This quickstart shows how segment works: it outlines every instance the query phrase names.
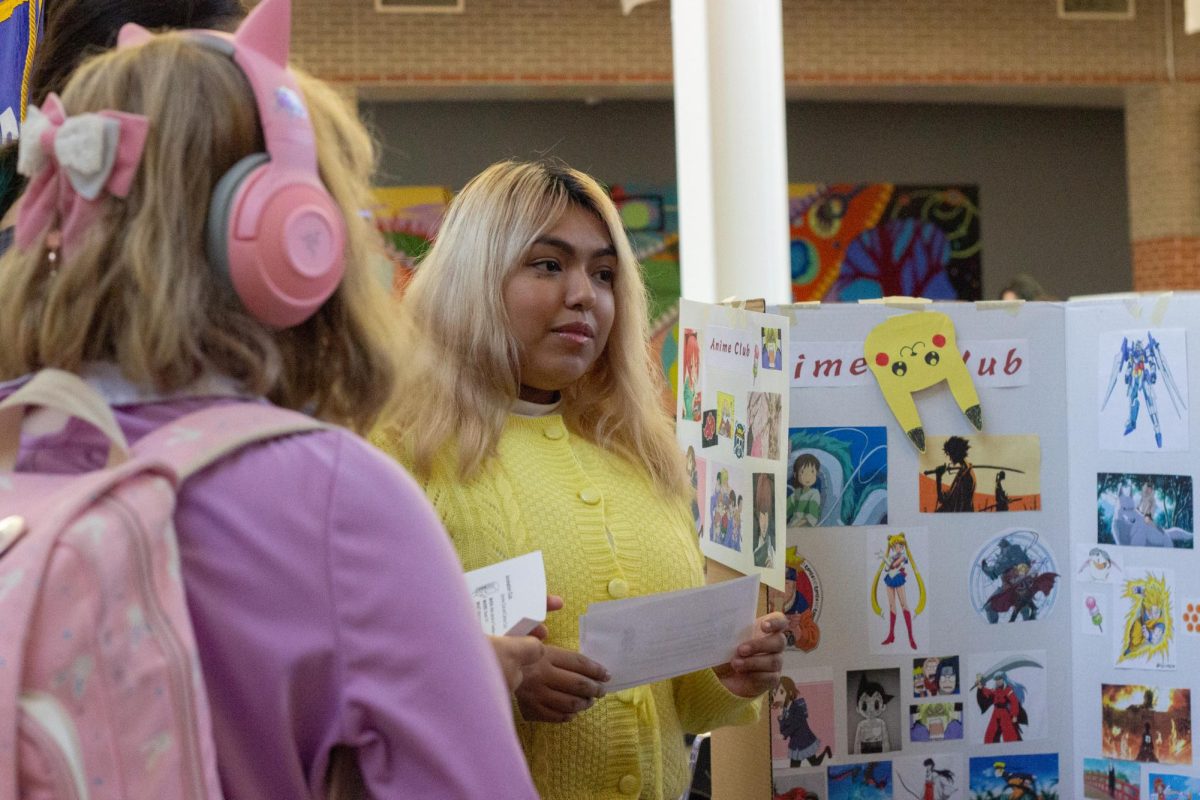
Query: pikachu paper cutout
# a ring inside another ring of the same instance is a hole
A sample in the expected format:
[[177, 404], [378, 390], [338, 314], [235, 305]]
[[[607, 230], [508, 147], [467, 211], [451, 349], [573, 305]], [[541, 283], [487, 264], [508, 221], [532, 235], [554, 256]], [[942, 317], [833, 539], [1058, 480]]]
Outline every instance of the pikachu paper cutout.
[[864, 346], [864, 355], [890, 408], [907, 436], [921, 452], [925, 452], [925, 433], [913, 397], [914, 393], [946, 381], [959, 407], [977, 431], [982, 429], [982, 412], [977, 392], [957, 346], [953, 323], [947, 315], [936, 312], [916, 312], [890, 318], [876, 326], [867, 337]]

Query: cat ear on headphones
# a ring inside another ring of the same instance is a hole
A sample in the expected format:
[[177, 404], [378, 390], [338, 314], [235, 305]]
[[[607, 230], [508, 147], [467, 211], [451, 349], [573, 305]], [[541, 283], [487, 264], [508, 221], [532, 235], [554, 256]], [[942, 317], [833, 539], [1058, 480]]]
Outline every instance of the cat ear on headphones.
[[262, 0], [250, 13], [239, 27], [235, 35], [235, 41], [242, 46], [265, 57], [283, 69], [288, 66], [291, 25], [291, 0]]
[[145, 28], [135, 23], [130, 22], [123, 25], [118, 33], [117, 44], [118, 49], [121, 49], [141, 45], [153, 38], [153, 34]]

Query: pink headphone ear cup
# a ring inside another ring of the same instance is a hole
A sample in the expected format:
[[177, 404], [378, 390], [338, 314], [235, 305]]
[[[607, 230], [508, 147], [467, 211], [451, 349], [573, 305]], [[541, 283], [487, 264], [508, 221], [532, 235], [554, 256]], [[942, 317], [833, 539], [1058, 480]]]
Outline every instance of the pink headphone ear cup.
[[340, 208], [315, 176], [300, 172], [280, 173], [262, 154], [243, 159], [217, 184], [210, 209], [209, 234], [210, 257], [219, 271], [222, 266], [245, 308], [261, 322], [276, 328], [294, 327], [309, 318], [335, 291], [344, 272], [345, 224]]

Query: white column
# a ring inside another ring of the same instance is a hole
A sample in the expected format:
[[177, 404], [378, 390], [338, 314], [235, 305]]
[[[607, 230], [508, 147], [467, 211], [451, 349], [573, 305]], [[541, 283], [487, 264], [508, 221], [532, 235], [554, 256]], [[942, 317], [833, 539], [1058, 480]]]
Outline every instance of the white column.
[[781, 0], [673, 0], [672, 13], [677, 171], [683, 297], [712, 303], [734, 295], [741, 299], [764, 298], [770, 303], [790, 303], [790, 264], [787, 203], [786, 127], [782, 46]]

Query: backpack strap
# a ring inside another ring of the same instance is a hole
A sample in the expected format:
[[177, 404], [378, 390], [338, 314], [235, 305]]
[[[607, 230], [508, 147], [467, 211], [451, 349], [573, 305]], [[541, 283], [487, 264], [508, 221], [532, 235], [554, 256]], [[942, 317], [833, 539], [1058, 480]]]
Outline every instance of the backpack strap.
[[264, 402], [237, 402], [212, 406], [163, 425], [137, 442], [132, 449], [134, 460], [166, 469], [178, 486], [192, 476], [225, 457], [251, 444], [294, 434], [329, 429], [328, 425], [305, 415], [277, 407]]
[[80, 377], [67, 371], [49, 368], [40, 371], [27, 382], [0, 403], [0, 469], [10, 471], [14, 468], [19, 452], [21, 431], [27, 408], [42, 407], [58, 411], [87, 422], [105, 434], [110, 441], [109, 466], [114, 466], [127, 460], [130, 452], [128, 443], [105, 399]]

